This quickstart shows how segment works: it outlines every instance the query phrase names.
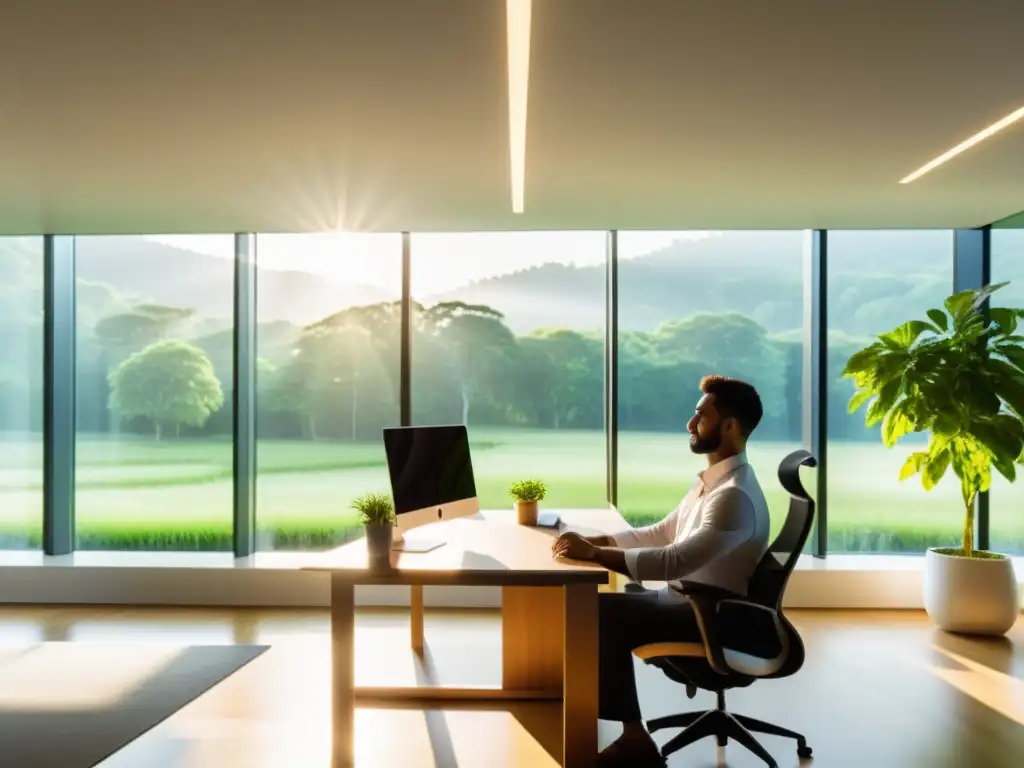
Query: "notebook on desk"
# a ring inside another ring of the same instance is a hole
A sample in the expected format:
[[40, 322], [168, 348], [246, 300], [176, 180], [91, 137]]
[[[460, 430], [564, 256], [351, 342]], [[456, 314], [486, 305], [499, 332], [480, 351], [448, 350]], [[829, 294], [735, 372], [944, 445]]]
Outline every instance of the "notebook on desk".
[[556, 529], [561, 526], [560, 516], [556, 513], [548, 512], [541, 512], [538, 514], [536, 526], [543, 528], [551, 528]]

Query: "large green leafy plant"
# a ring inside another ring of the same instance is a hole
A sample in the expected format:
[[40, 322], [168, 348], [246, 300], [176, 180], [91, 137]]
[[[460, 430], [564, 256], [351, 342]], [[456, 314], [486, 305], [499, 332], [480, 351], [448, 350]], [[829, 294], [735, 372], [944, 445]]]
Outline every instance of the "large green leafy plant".
[[919, 473], [923, 487], [930, 491], [951, 468], [960, 483], [965, 512], [962, 550], [951, 551], [966, 556], [975, 556], [973, 535], [975, 501], [979, 493], [990, 489], [992, 467], [1013, 482], [1024, 446], [1024, 335], [1017, 335], [1018, 320], [1024, 316], [1023, 310], [1000, 308], [983, 311], [986, 300], [1006, 282], [976, 290], [960, 292], [945, 299], [944, 308], [927, 310], [927, 320], [911, 320], [877, 337], [877, 341], [850, 357], [842, 374], [854, 381], [857, 389], [848, 406], [851, 413], [869, 403], [865, 419], [868, 426], [880, 424], [883, 443], [892, 448], [904, 434], [930, 432], [927, 450], [911, 452], [900, 473], [900, 481]]

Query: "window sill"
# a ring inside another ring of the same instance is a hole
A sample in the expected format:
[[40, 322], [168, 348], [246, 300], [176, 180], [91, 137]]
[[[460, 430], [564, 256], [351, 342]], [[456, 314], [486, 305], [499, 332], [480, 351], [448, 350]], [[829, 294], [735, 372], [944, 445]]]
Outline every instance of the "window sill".
[[135, 551], [79, 551], [69, 555], [46, 556], [40, 551], [0, 551], [0, 568], [12, 566], [22, 566], [56, 568], [135, 568], [158, 569], [282, 569], [293, 570], [309, 564], [310, 553], [296, 552], [265, 552], [243, 558], [235, 558], [231, 552], [157, 552]]
[[[802, 555], [797, 566], [797, 571], [854, 572], [891, 571], [904, 572], [909, 571], [924, 572], [925, 555], [849, 554], [837, 554], [822, 558], [815, 558], [809, 555]], [[1018, 581], [1024, 580], [1024, 557], [1012, 557]]]
[[[297, 570], [310, 559], [307, 553], [271, 552], [235, 559], [230, 552], [82, 552], [61, 556], [46, 556], [40, 552], [0, 551], [0, 601], [11, 603], [260, 606], [319, 607], [329, 605], [329, 584], [325, 574]], [[787, 588], [786, 606], [798, 608], [922, 609], [923, 555], [835, 555], [824, 559], [802, 556]], [[426, 587], [425, 603], [439, 607], [499, 607], [500, 591], [496, 588]], [[403, 587], [366, 587], [357, 589], [358, 605], [408, 606], [408, 589]], [[1013, 559], [1019, 585], [1024, 586], [1024, 558]]]

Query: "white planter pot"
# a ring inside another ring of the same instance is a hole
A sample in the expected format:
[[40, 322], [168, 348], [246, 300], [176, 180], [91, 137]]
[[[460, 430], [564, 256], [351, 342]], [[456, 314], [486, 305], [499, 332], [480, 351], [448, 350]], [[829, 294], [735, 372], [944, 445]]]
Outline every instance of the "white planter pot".
[[942, 553], [930, 548], [926, 554], [923, 590], [924, 605], [927, 613], [937, 627], [947, 632], [999, 636], [1004, 635], [1014, 624], [1020, 612], [1020, 601], [1012, 561], [1009, 557], [991, 558], [970, 558]]

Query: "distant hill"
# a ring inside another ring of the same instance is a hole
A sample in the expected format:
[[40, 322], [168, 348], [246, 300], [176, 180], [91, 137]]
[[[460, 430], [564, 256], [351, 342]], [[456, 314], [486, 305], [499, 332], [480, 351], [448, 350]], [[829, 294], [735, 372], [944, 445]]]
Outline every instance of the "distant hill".
[[[806, 236], [803, 232], [781, 231], [777, 232], [729, 232], [699, 240], [679, 240], [657, 252], [619, 261], [619, 326], [624, 329], [651, 330], [664, 321], [696, 312], [739, 311], [753, 318], [773, 334], [803, 327], [803, 270]], [[830, 316], [834, 325], [851, 334], [873, 333], [902, 321], [908, 311], [921, 313], [948, 292], [952, 271], [952, 235], [948, 232], [922, 233], [856, 232], [833, 235], [830, 247]], [[604, 266], [575, 267], [552, 264], [480, 281], [429, 300], [459, 299], [470, 303], [486, 303], [504, 312], [509, 325], [520, 334], [549, 324], [581, 328], [601, 327], [605, 324]]]
[[[78, 279], [109, 284], [125, 294], [156, 303], [192, 307], [204, 315], [230, 317], [233, 311], [233, 263], [227, 259], [195, 252], [139, 237], [90, 237], [76, 239], [76, 251]], [[341, 307], [398, 299], [375, 286], [340, 284], [326, 277], [299, 271], [260, 270], [258, 277], [260, 321], [287, 320], [304, 326], [336, 311]]]
[[[666, 320], [697, 312], [742, 311], [774, 334], [801, 328], [804, 232], [730, 232], [698, 240], [680, 240], [659, 251], [620, 261], [619, 323], [623, 329], [650, 330]], [[936, 304], [950, 290], [952, 239], [950, 232], [847, 232], [831, 234], [829, 258], [829, 315], [832, 328], [853, 335], [874, 334]], [[137, 237], [93, 237], [77, 239], [79, 279], [109, 285], [127, 298], [198, 309], [200, 314], [227, 319], [231, 315], [233, 264], [228, 260]], [[519, 334], [541, 327], [602, 328], [605, 322], [605, 267], [548, 264], [474, 282], [447, 293], [417, 298], [427, 303], [453, 299], [492, 306], [505, 314], [508, 325]], [[259, 270], [259, 319], [305, 325], [348, 306], [398, 299], [396, 295], [370, 285], [342, 285], [324, 276], [298, 271]], [[997, 280], [1022, 279], [1002, 297], [1019, 305], [1024, 298], [1024, 263], [1003, 258]], [[27, 247], [13, 238], [0, 241], [0, 251]]]

